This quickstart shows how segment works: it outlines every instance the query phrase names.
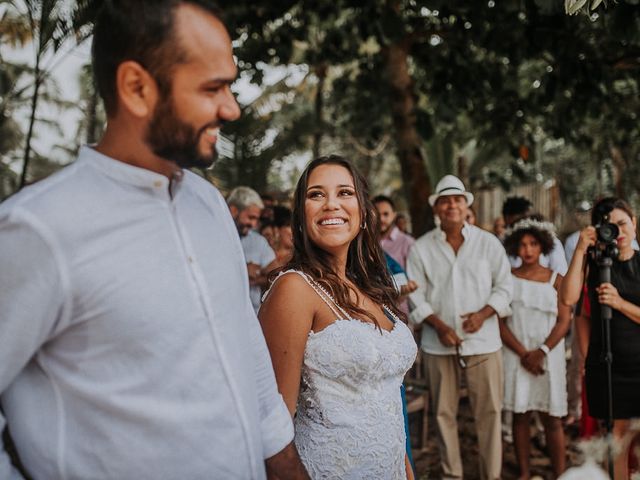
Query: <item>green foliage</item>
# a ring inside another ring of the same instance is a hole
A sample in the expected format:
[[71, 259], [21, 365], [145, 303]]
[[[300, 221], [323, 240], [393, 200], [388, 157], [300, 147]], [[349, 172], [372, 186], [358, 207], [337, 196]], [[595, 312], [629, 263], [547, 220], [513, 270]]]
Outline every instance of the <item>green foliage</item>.
[[[415, 132], [427, 175], [435, 181], [445, 173], [463, 172], [476, 188], [496, 185], [508, 189], [517, 184], [557, 177], [565, 200], [615, 192], [630, 197], [638, 194], [637, 176], [640, 172], [640, 84], [640, 7], [637, 0], [577, 1], [572, 7], [585, 15], [567, 16], [563, 3], [549, 0], [518, 0], [471, 2], [460, 0], [373, 0], [365, 3], [353, 0], [319, 0], [312, 3], [293, 0], [255, 1], [224, 4], [241, 72], [264, 89], [262, 95], [243, 109], [243, 119], [224, 127], [223, 155], [211, 173], [224, 188], [246, 183], [261, 191], [290, 187], [280, 174], [289, 162], [302, 163], [315, 150], [323, 154], [337, 152], [350, 156], [368, 176], [375, 191], [406, 195], [414, 203], [418, 201], [407, 184], [414, 179], [404, 169], [404, 183], [399, 179], [402, 148], [413, 148], [397, 131], [397, 102], [405, 102], [389, 87], [389, 48], [396, 47], [406, 50], [412, 105], [403, 119]], [[36, 43], [54, 51], [73, 33], [79, 41], [88, 36], [98, 0], [81, 0], [63, 14], [61, 2], [10, 2], [30, 6], [35, 13], [0, 17], [0, 39], [29, 40], [19, 22], [45, 18], [41, 33], [31, 27]], [[0, 155], [12, 149], [24, 136], [11, 121], [14, 105], [1, 100], [0, 123]], [[0, 95], [5, 99], [21, 75], [33, 74], [14, 66], [4, 69], [0, 73]], [[273, 66], [296, 72], [270, 86], [264, 81]], [[82, 106], [91, 113], [91, 86], [84, 80]], [[99, 114], [88, 114], [80, 137], [86, 134], [89, 124], [103, 124]]]

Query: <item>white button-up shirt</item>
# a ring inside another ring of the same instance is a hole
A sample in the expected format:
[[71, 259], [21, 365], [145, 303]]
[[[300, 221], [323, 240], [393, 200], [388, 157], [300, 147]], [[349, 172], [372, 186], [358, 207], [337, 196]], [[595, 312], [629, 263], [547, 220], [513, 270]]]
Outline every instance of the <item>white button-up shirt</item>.
[[[492, 353], [502, 348], [497, 315], [489, 317], [477, 332], [469, 334], [462, 330], [463, 315], [479, 311], [486, 305], [490, 306], [501, 316], [509, 315], [512, 295], [512, 280], [506, 252], [497, 237], [474, 226], [465, 224], [462, 231], [464, 241], [456, 254], [446, 239], [446, 234], [439, 227], [420, 237], [410, 251], [407, 263], [407, 274], [420, 287], [409, 296], [414, 307], [409, 318], [415, 324], [421, 323], [432, 314], [436, 314], [443, 322], [452, 327], [463, 341], [461, 351], [463, 355]], [[444, 346], [439, 340], [435, 329], [426, 325], [422, 330], [421, 348], [428, 353], [438, 355], [455, 354], [455, 348]]]
[[[249, 300], [246, 268], [237, 232], [222, 196], [211, 185], [190, 172], [172, 186], [173, 199], [169, 194], [167, 177], [117, 161], [84, 146], [75, 164], [10, 198], [0, 208], [0, 393], [6, 419], [24, 466], [35, 479], [265, 479], [264, 460], [278, 452], [294, 439], [291, 417], [278, 392], [266, 344]], [[5, 450], [0, 448], [0, 479], [12, 478], [18, 474], [11, 470]], [[0, 415], [0, 431], [6, 420]]]

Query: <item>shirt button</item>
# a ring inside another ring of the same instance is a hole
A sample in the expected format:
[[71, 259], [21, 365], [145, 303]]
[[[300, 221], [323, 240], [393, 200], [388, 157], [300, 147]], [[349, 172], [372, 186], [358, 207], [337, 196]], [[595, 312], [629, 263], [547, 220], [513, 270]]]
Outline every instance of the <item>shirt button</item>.
[[162, 181], [158, 180], [156, 180], [156, 182], [155, 180], [153, 184], [154, 186], [154, 187], [158, 188], [162, 187]]
[[190, 256], [188, 256], [188, 261], [189, 263], [193, 263], [193, 258]]

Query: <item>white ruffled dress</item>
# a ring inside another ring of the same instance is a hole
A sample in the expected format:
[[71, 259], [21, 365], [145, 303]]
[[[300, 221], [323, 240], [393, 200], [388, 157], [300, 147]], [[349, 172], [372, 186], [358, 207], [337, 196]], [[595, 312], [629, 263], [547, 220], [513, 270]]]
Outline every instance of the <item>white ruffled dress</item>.
[[[550, 352], [545, 361], [545, 373], [538, 376], [532, 375], [521, 366], [519, 357], [507, 347], [503, 347], [504, 369], [504, 409], [517, 413], [523, 413], [529, 411], [542, 411], [556, 417], [564, 417], [567, 413], [566, 367], [564, 340], [561, 340]], [[554, 285], [557, 274], [554, 272], [549, 282], [536, 282], [513, 276], [514, 284], [514, 294], [512, 302], [512, 316], [506, 321], [509, 328], [527, 350], [533, 350], [544, 342], [556, 323], [558, 314], [557, 303], [557, 294]]]

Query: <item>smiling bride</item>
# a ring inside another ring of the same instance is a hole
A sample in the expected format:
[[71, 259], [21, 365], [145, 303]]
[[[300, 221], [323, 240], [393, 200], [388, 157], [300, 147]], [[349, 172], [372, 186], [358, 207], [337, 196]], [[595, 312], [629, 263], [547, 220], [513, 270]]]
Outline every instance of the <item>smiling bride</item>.
[[397, 295], [378, 242], [375, 210], [369, 199], [365, 180], [346, 159], [334, 155], [313, 160], [302, 174], [295, 192], [292, 228], [294, 237], [294, 257], [280, 272], [265, 295], [259, 316], [273, 363], [279, 389], [294, 419], [296, 446], [312, 479], [338, 478], [345, 479], [401, 479], [413, 477], [405, 452], [405, 437], [400, 389], [404, 375], [414, 362], [417, 351], [411, 332], [399, 318], [400, 314], [395, 305]]

